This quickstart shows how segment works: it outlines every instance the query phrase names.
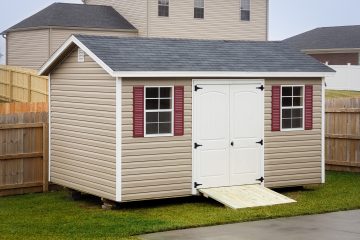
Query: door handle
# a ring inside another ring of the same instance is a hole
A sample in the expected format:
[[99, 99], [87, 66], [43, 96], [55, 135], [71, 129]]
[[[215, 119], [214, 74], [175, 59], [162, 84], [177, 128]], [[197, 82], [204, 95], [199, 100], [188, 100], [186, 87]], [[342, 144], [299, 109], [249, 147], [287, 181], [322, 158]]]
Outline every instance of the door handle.
[[234, 147], [234, 142], [233, 141], [230, 143], [232, 147], [233, 145]]

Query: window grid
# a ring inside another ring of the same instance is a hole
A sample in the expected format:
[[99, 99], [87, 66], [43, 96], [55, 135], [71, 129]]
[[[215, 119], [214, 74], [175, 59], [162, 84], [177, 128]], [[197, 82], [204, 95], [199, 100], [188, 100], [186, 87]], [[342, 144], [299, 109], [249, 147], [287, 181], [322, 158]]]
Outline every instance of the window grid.
[[199, 19], [203, 19], [204, 17], [204, 0], [194, 0], [194, 18]]
[[[145, 96], [144, 107], [145, 111], [144, 118], [144, 122], [145, 136], [149, 137], [160, 136], [172, 136], [173, 132], [173, 108], [174, 100], [173, 95], [174, 97], [173, 87], [145, 87]], [[157, 109], [148, 109], [147, 104], [148, 100], [157, 100]], [[148, 89], [157, 89], [158, 97], [147, 97]], [[161, 108], [161, 100], [170, 100], [169, 108]], [[161, 90], [165, 89], [169, 89], [170, 97], [161, 97]], [[168, 117], [169, 121], [162, 121], [161, 118], [165, 118], [163, 117]], [[156, 121], [149, 119], [151, 114], [153, 118], [155, 115]], [[156, 131], [155, 132], [153, 128], [155, 127]]]
[[158, 16], [167, 17], [169, 16], [169, 0], [158, 0]]
[[240, 7], [240, 15], [241, 21], [250, 21], [250, 0], [241, 0]]
[[[304, 86], [282, 86], [281, 89], [281, 129], [286, 131], [287, 130], [304, 130]], [[284, 94], [284, 90], [289, 91], [290, 89], [291, 94]], [[291, 105], [285, 102], [291, 99]], [[294, 92], [299, 92], [298, 94]], [[286, 103], [285, 105], [284, 107], [284, 103]]]

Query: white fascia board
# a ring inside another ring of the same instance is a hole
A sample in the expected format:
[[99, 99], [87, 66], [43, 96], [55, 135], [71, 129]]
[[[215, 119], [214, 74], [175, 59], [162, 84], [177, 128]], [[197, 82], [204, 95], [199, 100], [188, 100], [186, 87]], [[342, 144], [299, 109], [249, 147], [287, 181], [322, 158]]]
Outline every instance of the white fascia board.
[[302, 49], [301, 51], [308, 54], [312, 54], [333, 53], [355, 53], [360, 51], [360, 48], [333, 48], [331, 49]]
[[41, 68], [38, 73], [38, 75], [43, 75], [46, 71], [60, 56], [73, 42], [75, 44], [80, 48], [98, 64], [110, 75], [115, 78], [114, 73], [114, 71], [100, 59], [73, 35], [68, 38], [68, 39], [50, 58]]
[[253, 78], [260, 78], [281, 77], [325, 77], [332, 76], [336, 73], [330, 72], [229, 72], [225, 71], [221, 72], [213, 72], [209, 71], [205, 72], [189, 71], [119, 71], [113, 73], [115, 77], [189, 77], [193, 78], [200, 77], [226, 77], [226, 78], [230, 77]]

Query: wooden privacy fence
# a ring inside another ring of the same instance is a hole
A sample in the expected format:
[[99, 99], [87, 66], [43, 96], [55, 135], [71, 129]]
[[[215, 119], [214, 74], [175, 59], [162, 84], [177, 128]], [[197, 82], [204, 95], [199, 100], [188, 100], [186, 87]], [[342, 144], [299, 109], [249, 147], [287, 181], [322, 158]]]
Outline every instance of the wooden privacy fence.
[[360, 172], [360, 98], [346, 98], [342, 99], [332, 99], [326, 101], [326, 150], [325, 154], [326, 158], [327, 169], [334, 170]]
[[7, 102], [48, 102], [48, 77], [38, 76], [36, 70], [25, 69], [17, 67], [13, 67], [4, 65], [0, 65], [0, 101]]
[[0, 115], [0, 141], [1, 145], [0, 150], [0, 196], [47, 191], [48, 187], [48, 112], [18, 112], [5, 115]]

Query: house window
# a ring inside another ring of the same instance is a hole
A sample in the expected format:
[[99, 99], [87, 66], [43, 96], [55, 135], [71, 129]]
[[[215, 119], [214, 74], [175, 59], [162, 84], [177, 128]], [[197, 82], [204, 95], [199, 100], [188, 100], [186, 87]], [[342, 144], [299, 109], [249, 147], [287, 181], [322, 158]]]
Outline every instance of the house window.
[[162, 16], [167, 17], [169, 16], [169, 0], [158, 0], [158, 16]]
[[144, 113], [145, 121], [145, 130], [146, 136], [171, 135], [173, 131], [172, 123], [173, 115], [173, 87], [145, 87], [145, 115]]
[[282, 86], [281, 91], [281, 130], [302, 130], [304, 123], [304, 86]]
[[194, 18], [203, 19], [204, 17], [204, 0], [194, 0]]
[[250, 21], [250, 0], [241, 0], [240, 13], [241, 17], [241, 21]]

